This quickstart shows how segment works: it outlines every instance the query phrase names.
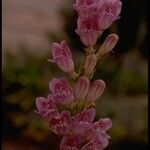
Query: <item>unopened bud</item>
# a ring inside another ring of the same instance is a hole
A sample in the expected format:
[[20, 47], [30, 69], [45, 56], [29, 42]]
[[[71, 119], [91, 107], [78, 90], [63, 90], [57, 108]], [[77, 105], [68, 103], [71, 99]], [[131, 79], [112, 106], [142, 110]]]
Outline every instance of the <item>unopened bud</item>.
[[95, 102], [97, 98], [98, 99], [100, 97], [104, 90], [106, 85], [105, 86], [105, 82], [102, 80], [97, 80], [93, 82], [88, 92], [87, 97], [87, 101], [91, 103], [91, 102]]
[[108, 36], [107, 37], [101, 47], [97, 54], [96, 53], [97, 59], [98, 59], [102, 58], [105, 54], [109, 53], [116, 45], [118, 41], [119, 37], [115, 34], [111, 34]]
[[84, 66], [85, 70], [85, 75], [89, 76], [90, 75], [92, 74], [95, 67], [97, 63], [97, 60], [96, 55], [92, 54], [91, 54], [87, 56], [85, 62]]
[[75, 93], [75, 95], [77, 99], [81, 100], [85, 99], [86, 96], [89, 89], [90, 83], [89, 79], [85, 76], [83, 76], [78, 79], [76, 84], [75, 85], [75, 89], [74, 87]]

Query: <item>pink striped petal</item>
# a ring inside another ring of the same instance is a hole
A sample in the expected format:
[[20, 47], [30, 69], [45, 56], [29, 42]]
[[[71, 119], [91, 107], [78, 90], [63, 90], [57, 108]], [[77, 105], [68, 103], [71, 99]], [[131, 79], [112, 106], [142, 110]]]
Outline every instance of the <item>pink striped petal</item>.
[[80, 121], [76, 126], [74, 130], [74, 134], [79, 135], [83, 141], [85, 141], [89, 135], [90, 135], [93, 128], [93, 127], [90, 123], [86, 122], [84, 122]]
[[111, 51], [112, 51], [112, 50], [116, 45], [118, 41], [119, 37], [115, 34], [111, 34], [108, 36], [107, 37], [102, 45], [100, 49], [97, 53], [96, 55], [98, 59], [102, 58], [103, 56]]
[[52, 52], [53, 60], [49, 60], [53, 63], [56, 63], [60, 69], [64, 71], [65, 72], [70, 73], [74, 71], [74, 64], [71, 52], [69, 48], [66, 44], [64, 40], [63, 42], [60, 43], [62, 44], [54, 43], [52, 45]]
[[85, 74], [89, 76], [92, 72], [93, 73], [95, 67], [97, 63], [97, 58], [95, 54], [91, 54], [86, 57], [84, 66], [85, 70]]
[[43, 97], [37, 97], [36, 102], [36, 106], [38, 111], [36, 112], [42, 115], [44, 117], [46, 117], [50, 115], [50, 114], [55, 112], [56, 114], [57, 110], [56, 107], [53, 101], [49, 99], [47, 99]]
[[85, 18], [90, 18], [96, 15], [97, 11], [97, 4], [95, 3], [93, 3], [89, 5], [79, 5], [79, 6], [75, 4], [74, 6], [73, 4], [74, 9], [77, 11], [79, 16]]
[[77, 114], [73, 119], [74, 123], [76, 124], [77, 122], [77, 125], [80, 121], [84, 122], [87, 122], [91, 124], [92, 124], [93, 121], [95, 117], [95, 109], [93, 108], [89, 108], [91, 109], [88, 109], [83, 112]]
[[62, 135], [60, 136], [67, 134], [65, 133], [69, 132], [70, 128], [69, 129], [70, 125], [70, 118], [71, 120], [70, 116], [70, 112], [66, 111], [63, 111], [62, 113], [56, 116], [49, 119], [49, 124], [50, 130], [54, 132], [55, 134], [60, 135]]
[[79, 136], [73, 135], [65, 135], [62, 140], [61, 144], [60, 145], [60, 150], [80, 150], [80, 146], [81, 140]]
[[103, 30], [108, 28], [113, 22], [114, 21], [118, 19], [120, 17], [118, 17], [121, 11], [122, 2], [119, 0], [101, 0], [100, 2], [99, 0], [98, 8], [99, 24], [100, 29], [102, 29]]
[[54, 78], [53, 80], [49, 82], [49, 86], [51, 93], [52, 91], [54, 101], [57, 103], [66, 104], [71, 104], [74, 100], [73, 90], [72, 89], [67, 83], [64, 79], [60, 79]]
[[93, 82], [88, 92], [87, 99], [87, 101], [91, 102], [96, 101], [96, 99], [100, 97], [103, 92], [105, 88], [105, 82], [102, 80], [97, 80]]
[[103, 150], [102, 147], [102, 142], [98, 140], [93, 140], [91, 141], [81, 148], [81, 150]]
[[92, 137], [90, 141], [89, 139], [89, 141], [86, 145], [81, 148], [81, 150], [102, 150], [107, 147], [109, 143], [108, 136], [106, 133], [99, 130], [95, 130], [95, 132], [91, 132], [92, 135], [90, 136]]
[[83, 18], [79, 17], [77, 21], [77, 28], [76, 32], [80, 37], [81, 40], [85, 46], [94, 46], [96, 42], [100, 32], [99, 30], [97, 17], [95, 16], [94, 16], [90, 18]]
[[80, 100], [84, 100], [86, 96], [89, 89], [90, 83], [89, 79], [85, 76], [81, 76], [83, 77], [80, 77], [77, 81], [75, 85], [75, 88], [74, 89], [76, 98]]

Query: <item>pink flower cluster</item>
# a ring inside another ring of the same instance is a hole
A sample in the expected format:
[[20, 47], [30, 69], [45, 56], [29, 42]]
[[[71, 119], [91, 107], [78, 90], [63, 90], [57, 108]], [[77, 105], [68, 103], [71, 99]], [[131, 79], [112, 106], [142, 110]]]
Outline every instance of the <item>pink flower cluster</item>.
[[92, 78], [97, 61], [112, 50], [115, 46], [118, 40], [118, 36], [115, 34], [110, 34], [106, 39], [98, 51], [93, 47], [102, 31], [110, 26], [114, 20], [118, 19], [121, 9], [121, 2], [118, 0], [76, 0], [74, 7], [78, 13], [79, 17], [77, 22], [78, 26], [76, 31], [79, 35], [82, 42], [87, 46], [86, 51], [86, 56], [84, 64], [82, 69], [84, 69], [84, 73], [76, 73], [73, 58], [70, 49], [64, 41], [60, 43], [52, 43], [51, 51], [53, 59], [50, 59], [49, 61], [56, 64], [60, 69], [68, 74], [73, 80], [73, 84], [71, 86], [66, 79], [61, 78], [53, 78], [49, 83], [49, 88], [50, 92], [47, 98], [41, 97], [37, 97], [36, 101], [37, 113], [48, 121], [50, 130], [62, 138], [60, 146], [60, 150], [103, 150], [108, 146], [110, 137], [106, 132], [111, 128], [112, 124], [111, 120], [108, 118], [100, 118], [98, 121], [94, 122], [96, 107], [95, 103], [98, 98], [102, 95], [106, 86], [105, 82], [103, 80], [99, 79], [92, 82], [90, 79]]
[[[56, 134], [63, 137], [60, 146], [60, 150], [87, 150], [85, 149], [91, 150], [95, 149], [97, 150], [101, 150], [107, 147], [109, 142], [108, 139], [110, 138], [106, 133], [106, 131], [110, 129], [112, 125], [111, 119], [107, 118], [101, 118], [97, 121], [94, 124], [93, 121], [95, 117], [95, 108], [87, 108], [83, 110], [85, 111], [80, 112], [73, 116], [72, 117], [70, 111], [65, 111], [59, 112], [56, 106], [59, 102], [55, 102], [55, 97], [54, 99], [48, 96], [48, 98], [40, 97], [39, 96], [36, 100], [36, 105], [38, 110], [37, 113], [38, 113], [44, 117], [49, 123], [50, 130], [54, 132]], [[70, 91], [71, 90], [67, 91], [70, 92]]]
[[118, 0], [76, 0], [76, 3], [74, 4], [74, 8], [78, 13], [77, 29], [76, 32], [80, 37], [81, 40], [85, 46], [90, 46], [88, 47], [94, 46], [96, 42], [98, 37], [102, 34], [103, 30], [107, 29], [113, 22], [119, 18], [120, 10], [121, 12], [121, 7], [122, 3]]

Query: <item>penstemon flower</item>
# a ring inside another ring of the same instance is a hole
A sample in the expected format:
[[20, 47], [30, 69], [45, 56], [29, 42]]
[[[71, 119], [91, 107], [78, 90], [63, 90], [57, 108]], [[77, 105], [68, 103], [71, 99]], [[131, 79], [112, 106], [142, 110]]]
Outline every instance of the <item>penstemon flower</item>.
[[69, 73], [74, 71], [74, 64], [71, 52], [69, 48], [66, 44], [65, 41], [62, 41], [61, 44], [55, 43], [52, 44], [52, 53], [53, 59], [49, 60], [53, 63], [56, 63], [60, 69], [64, 71], [65, 72]]
[[57, 103], [68, 104], [73, 103], [74, 99], [73, 91], [72, 89], [67, 83], [64, 79], [58, 79], [54, 78], [53, 80], [49, 82], [49, 86], [50, 90], [52, 93], [51, 97], [52, 97], [56, 104]]
[[120, 0], [77, 0], [75, 4], [73, 6], [76, 11], [77, 11], [78, 15], [77, 28], [76, 32], [80, 37], [81, 40], [85, 46], [89, 46], [90, 47], [94, 46], [96, 42], [98, 37], [102, 34], [103, 30], [104, 30], [111, 26], [111, 25], [115, 20], [119, 19], [119, 17], [121, 10], [122, 2], [121, 4]]
[[98, 16], [99, 26], [101, 30], [104, 30], [108, 28], [113, 22], [114, 21], [118, 19], [119, 19], [119, 15], [121, 10], [122, 3], [118, 0], [100, 0], [98, 3]]
[[118, 0], [77, 0], [73, 6], [78, 14], [77, 25], [77, 29], [74, 31], [79, 35], [82, 42], [86, 47], [86, 55], [84, 63], [82, 67], [83, 71], [76, 73], [75, 70], [73, 58], [70, 50], [65, 41], [63, 41], [59, 44], [60, 43], [52, 43], [51, 49], [52, 57], [54, 57], [48, 61], [57, 64], [58, 68], [67, 73], [73, 81], [72, 86], [65, 78], [53, 78], [49, 83], [49, 88], [50, 92], [47, 98], [41, 97], [37, 97], [36, 102], [36, 106], [37, 108], [36, 113], [40, 115], [47, 120], [50, 130], [62, 138], [60, 145], [60, 150], [103, 150], [108, 146], [110, 137], [106, 132], [112, 127], [112, 123], [111, 119], [107, 118], [101, 118], [95, 122], [94, 122], [96, 111], [96, 100], [101, 96], [105, 89], [106, 85], [102, 79], [98, 79], [94, 81], [91, 80], [96, 69], [96, 65], [99, 60], [113, 49], [117, 43], [119, 38], [116, 34], [110, 34], [99, 49], [95, 45], [98, 39], [105, 29], [107, 29], [113, 22], [119, 18], [122, 3]]

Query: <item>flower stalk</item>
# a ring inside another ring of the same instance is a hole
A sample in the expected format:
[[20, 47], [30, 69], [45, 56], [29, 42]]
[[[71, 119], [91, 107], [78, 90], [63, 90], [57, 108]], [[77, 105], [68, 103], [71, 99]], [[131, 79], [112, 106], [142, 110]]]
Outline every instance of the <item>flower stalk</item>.
[[85, 70], [82, 72], [75, 72], [74, 62], [70, 48], [67, 45], [65, 41], [63, 41], [60, 43], [52, 43], [51, 49], [51, 53], [53, 58], [48, 60], [48, 61], [57, 65], [59, 69], [60, 69], [70, 76], [70, 78], [74, 80], [73, 86], [66, 79], [62, 78], [53, 78], [49, 83], [49, 90], [50, 92], [47, 98], [41, 97], [37, 97], [36, 101], [37, 113], [47, 120], [49, 125], [50, 130], [62, 138], [60, 145], [60, 150], [103, 150], [108, 146], [110, 137], [106, 132], [112, 127], [112, 121], [108, 118], [101, 118], [95, 122], [94, 121], [95, 116], [96, 112], [96, 100], [100, 98], [106, 87], [106, 83], [102, 79], [98, 79], [92, 82], [91, 80], [96, 69], [96, 65], [98, 61], [107, 54], [114, 48], [117, 43], [119, 38], [116, 34], [110, 34], [106, 39], [99, 50], [97, 51], [95, 47], [97, 40], [101, 36], [105, 29], [111, 26], [112, 23], [119, 18], [122, 3], [118, 0], [76, 0], [73, 7], [78, 14], [77, 24], [77, 28], [75, 31], [79, 36], [81, 41], [85, 46], [85, 50], [86, 56], [83, 64], [81, 70]]

